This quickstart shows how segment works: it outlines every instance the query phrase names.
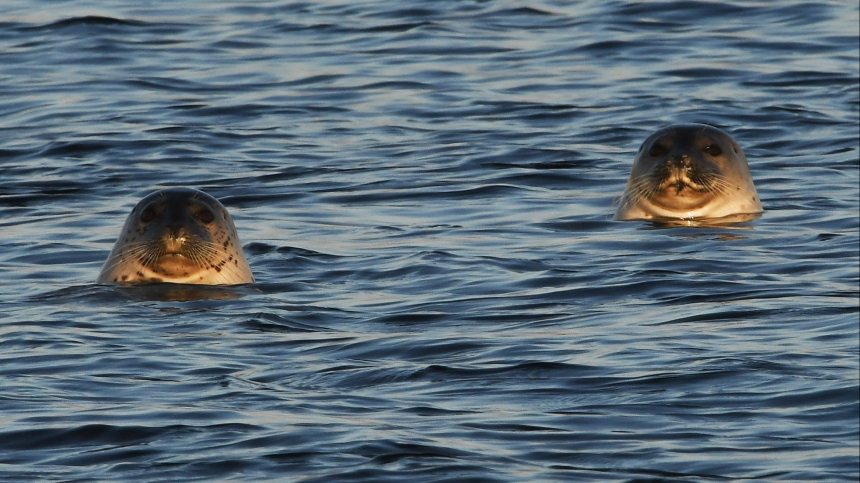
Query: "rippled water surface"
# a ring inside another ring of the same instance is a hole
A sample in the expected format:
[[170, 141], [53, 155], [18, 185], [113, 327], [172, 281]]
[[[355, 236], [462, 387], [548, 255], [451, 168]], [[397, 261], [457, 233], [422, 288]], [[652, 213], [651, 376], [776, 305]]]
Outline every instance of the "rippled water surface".
[[[858, 481], [858, 463], [858, 6], [856, 2], [554, 1], [324, 2], [58, 2], [9, 0], [0, 7], [0, 475], [3, 481], [499, 481]], [[725, 227], [666, 227], [644, 222], [614, 222], [612, 216], [638, 146], [653, 130], [677, 122], [705, 122], [729, 131], [746, 151], [765, 211], [760, 219]], [[144, 195], [163, 186], [195, 186], [222, 200], [233, 215], [258, 283], [232, 288], [157, 286], [122, 288], [93, 282], [129, 210]]]

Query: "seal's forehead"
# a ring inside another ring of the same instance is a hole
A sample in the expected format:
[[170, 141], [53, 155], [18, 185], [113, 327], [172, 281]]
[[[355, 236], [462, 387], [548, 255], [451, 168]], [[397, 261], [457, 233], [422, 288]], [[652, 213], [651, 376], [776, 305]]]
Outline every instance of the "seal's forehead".
[[717, 128], [703, 124], [680, 124], [668, 126], [659, 130], [650, 136], [646, 141], [646, 143], [661, 139], [680, 143], [707, 140], [712, 142], [723, 141], [731, 142], [731, 137], [723, 131]]
[[169, 205], [194, 202], [206, 205], [212, 208], [222, 208], [222, 205], [213, 197], [199, 190], [188, 188], [179, 187], [177, 188], [168, 188], [156, 191], [143, 198], [136, 206], [143, 206], [155, 202], [164, 203]]
[[705, 138], [716, 141], [721, 140], [726, 141], [731, 139], [731, 136], [721, 129], [709, 125], [701, 124], [687, 124], [678, 126], [678, 130], [692, 137]]
[[690, 134], [686, 129], [680, 128], [677, 126], [668, 126], [657, 131], [647, 137], [640, 147], [640, 149], [656, 144], [671, 145], [690, 138]]

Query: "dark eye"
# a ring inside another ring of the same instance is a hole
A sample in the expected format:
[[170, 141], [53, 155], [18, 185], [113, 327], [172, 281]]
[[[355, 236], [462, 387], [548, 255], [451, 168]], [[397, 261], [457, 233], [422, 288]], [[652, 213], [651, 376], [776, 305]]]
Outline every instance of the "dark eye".
[[155, 219], [156, 215], [155, 211], [151, 208], [146, 208], [141, 212], [140, 219], [140, 220], [146, 223], [150, 222]]
[[213, 213], [207, 209], [204, 209], [199, 212], [196, 215], [199, 220], [204, 223], [209, 223], [213, 221], [214, 217]]
[[705, 148], [705, 152], [712, 156], [718, 156], [722, 154], [722, 150], [719, 146], [715, 144], [711, 144]]
[[665, 154], [666, 154], [667, 150], [666, 149], [663, 145], [655, 143], [650, 149], [649, 151], [649, 155], [653, 157], [661, 156]]

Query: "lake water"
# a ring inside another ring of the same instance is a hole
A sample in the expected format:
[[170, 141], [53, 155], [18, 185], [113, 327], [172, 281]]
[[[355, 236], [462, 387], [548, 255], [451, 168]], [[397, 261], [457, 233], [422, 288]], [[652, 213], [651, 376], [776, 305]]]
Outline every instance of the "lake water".
[[[860, 111], [858, 3], [841, 1], [557, 1], [321, 2], [59, 1], [6, 0], [0, 11], [0, 481], [342, 481], [397, 482], [682, 481], [857, 481], [860, 476], [858, 381]], [[663, 227], [652, 223], [611, 221], [638, 145], [660, 126], [702, 121], [730, 132], [745, 150], [766, 212], [756, 220], [729, 227]], [[234, 288], [118, 287], [93, 282], [127, 215], [139, 198], [164, 186], [195, 186], [220, 199], [233, 215], [258, 283]]]

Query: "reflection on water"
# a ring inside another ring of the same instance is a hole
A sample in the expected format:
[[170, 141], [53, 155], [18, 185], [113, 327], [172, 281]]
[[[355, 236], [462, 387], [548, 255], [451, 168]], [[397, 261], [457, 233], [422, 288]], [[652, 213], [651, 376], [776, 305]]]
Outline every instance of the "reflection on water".
[[756, 213], [746, 214], [737, 214], [716, 218], [695, 218], [685, 219], [663, 218], [656, 217], [647, 221], [647, 223], [656, 228], [695, 227], [706, 227], [743, 230], [752, 230], [756, 226], [752, 222], [762, 216], [762, 213]]
[[180, 284], [142, 284], [144, 285], [125, 286], [118, 289], [128, 292], [133, 298], [141, 300], [172, 301], [183, 302], [205, 300], [217, 300], [236, 299], [243, 296], [243, 290], [237, 287], [208, 286]]

